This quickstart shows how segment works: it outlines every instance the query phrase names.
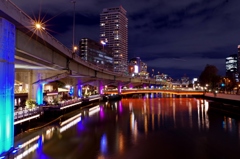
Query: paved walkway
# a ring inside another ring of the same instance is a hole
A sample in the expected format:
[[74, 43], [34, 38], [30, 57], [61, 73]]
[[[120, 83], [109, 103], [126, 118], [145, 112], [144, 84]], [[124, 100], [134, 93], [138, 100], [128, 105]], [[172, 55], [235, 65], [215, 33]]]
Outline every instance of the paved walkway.
[[230, 100], [240, 101], [240, 95], [232, 94], [228, 94], [218, 93], [206, 92], [204, 95], [204, 96], [209, 97], [221, 99], [225, 99]]

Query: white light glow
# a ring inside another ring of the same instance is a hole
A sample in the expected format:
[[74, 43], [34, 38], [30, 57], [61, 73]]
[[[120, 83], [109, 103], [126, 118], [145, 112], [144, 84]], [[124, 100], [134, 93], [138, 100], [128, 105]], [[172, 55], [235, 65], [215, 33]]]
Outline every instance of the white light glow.
[[30, 153], [38, 148], [38, 144], [34, 144], [34, 145], [30, 147], [25, 151], [19, 155], [13, 158], [16, 159], [21, 159], [28, 155]]
[[14, 125], [27, 121], [38, 117], [41, 115], [39, 114], [37, 115], [35, 115], [31, 117], [27, 118], [14, 122]]
[[100, 112], [100, 107], [99, 106], [99, 105], [92, 108], [89, 109], [89, 116], [90, 116], [98, 112], [99, 110]]
[[60, 124], [62, 126], [68, 123], [77, 118], [81, 116], [81, 113], [78, 114], [64, 121]]
[[39, 135], [35, 137], [30, 140], [29, 140], [26, 142], [18, 146], [21, 148], [24, 148], [25, 147], [33, 142], [38, 140], [40, 136]]
[[60, 128], [60, 133], [64, 132], [65, 131], [71, 127], [76, 124], [80, 121], [81, 121], [81, 117], [79, 118], [78, 118], [74, 120], [68, 124]]
[[69, 105], [64, 106], [60, 108], [61, 110], [64, 109], [77, 105], [81, 104], [83, 102], [79, 102]]

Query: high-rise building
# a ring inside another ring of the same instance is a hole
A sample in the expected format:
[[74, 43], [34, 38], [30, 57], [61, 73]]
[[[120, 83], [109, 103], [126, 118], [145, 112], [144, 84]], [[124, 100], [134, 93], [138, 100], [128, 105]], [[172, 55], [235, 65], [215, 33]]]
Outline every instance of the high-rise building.
[[127, 68], [128, 48], [128, 20], [126, 16], [126, 10], [121, 6], [118, 7], [108, 8], [103, 9], [102, 13], [100, 15], [100, 41], [107, 45], [108, 47], [112, 48], [113, 52], [114, 64], [114, 71], [117, 72], [123, 73], [127, 73]]
[[235, 54], [228, 56], [226, 59], [226, 76], [234, 79], [238, 82], [238, 77], [239, 73], [238, 72], [238, 55], [236, 54]]
[[238, 62], [238, 66], [237, 70], [240, 75], [240, 45], [238, 45], [238, 59], [237, 59], [238, 61], [237, 64]]
[[112, 71], [113, 71], [113, 62], [112, 49], [105, 46], [93, 40], [86, 38], [82, 38], [80, 42], [79, 40], [80, 56], [82, 59], [83, 60], [93, 64], [99, 67], [101, 67], [107, 70]]

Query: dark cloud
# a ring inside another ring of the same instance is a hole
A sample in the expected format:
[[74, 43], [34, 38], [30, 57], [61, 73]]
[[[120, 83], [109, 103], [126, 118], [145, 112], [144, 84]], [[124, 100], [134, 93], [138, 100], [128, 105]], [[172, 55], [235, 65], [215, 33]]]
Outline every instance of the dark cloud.
[[[129, 58], [136, 57], [141, 57], [142, 61], [147, 62], [149, 70], [153, 68], [174, 77], [182, 76], [184, 74], [194, 77], [199, 76], [201, 72], [207, 64], [215, 65], [219, 69], [219, 73], [224, 75], [225, 71], [225, 58], [230, 55], [237, 53], [237, 45], [240, 44], [240, 8], [240, 1], [236, 0], [150, 0], [80, 0], [76, 0], [76, 39], [80, 39], [86, 37], [99, 41], [99, 15], [104, 8], [122, 5], [127, 11], [129, 22]], [[47, 24], [49, 28], [49, 32], [55, 36], [60, 41], [70, 48], [72, 42], [73, 4], [70, 0], [38, 0], [34, 1], [24, 0], [11, 0], [15, 3], [28, 14], [32, 17], [38, 17], [39, 14], [47, 20]]]

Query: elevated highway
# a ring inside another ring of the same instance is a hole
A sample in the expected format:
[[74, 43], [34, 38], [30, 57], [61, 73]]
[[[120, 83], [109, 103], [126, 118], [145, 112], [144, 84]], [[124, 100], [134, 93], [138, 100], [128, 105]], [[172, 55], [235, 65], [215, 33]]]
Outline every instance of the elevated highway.
[[[116, 73], [94, 65], [82, 60], [78, 55], [74, 54], [70, 49], [65, 46], [51, 35], [44, 29], [36, 29], [34, 24], [38, 23], [30, 17], [19, 8], [10, 1], [6, 0], [0, 0], [0, 17], [6, 19], [10, 22], [15, 25], [16, 29], [16, 33], [15, 64], [16, 72], [21, 72], [22, 69], [33, 70], [38, 73], [44, 70], [45, 72], [41, 79], [42, 83], [46, 77], [46, 79], [59, 74], [68, 74], [68, 77], [75, 78], [80, 78], [86, 81], [94, 79], [99, 80], [99, 79], [106, 80], [116, 81], [121, 82], [144, 83], [155, 84], [160, 84], [165, 85], [170, 83], [164, 82], [158, 82], [153, 79], [148, 79], [132, 78], [128, 75]], [[51, 73], [46, 73], [47, 69]], [[33, 83], [38, 81], [39, 79], [35, 80], [37, 81], [32, 81]], [[52, 71], [57, 72], [53, 74]], [[60, 78], [63, 76], [57, 76]], [[53, 78], [56, 80], [57, 78]]]

